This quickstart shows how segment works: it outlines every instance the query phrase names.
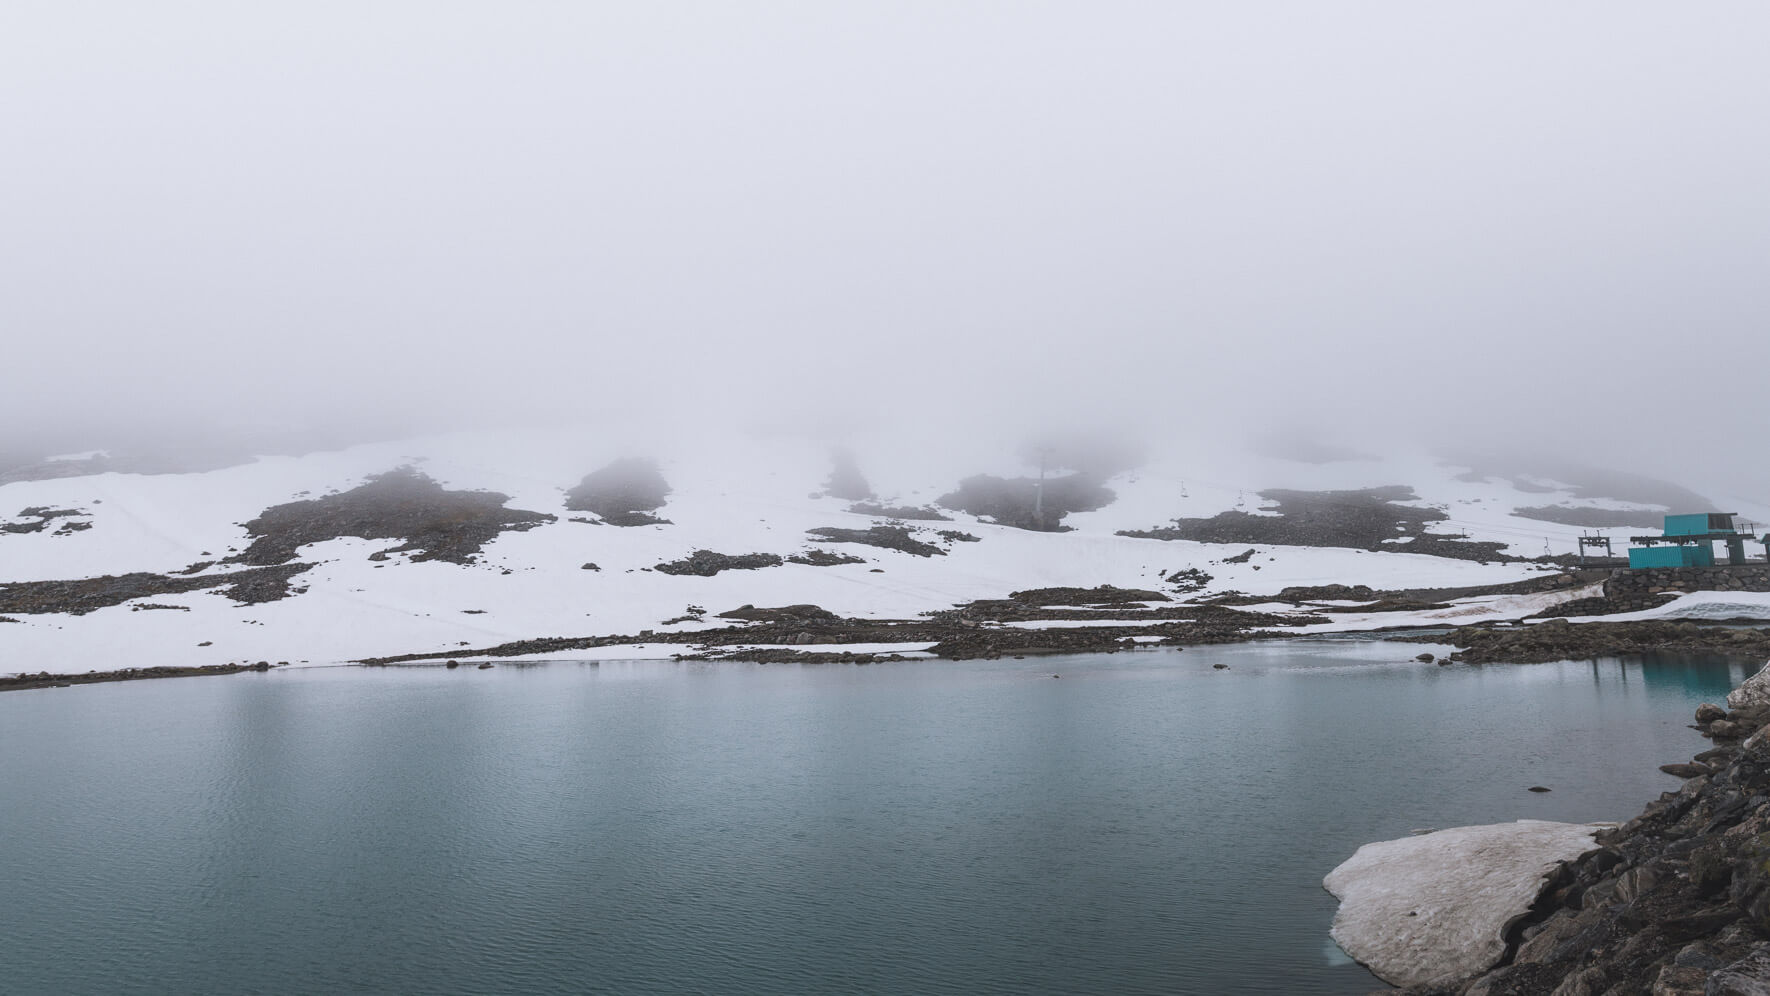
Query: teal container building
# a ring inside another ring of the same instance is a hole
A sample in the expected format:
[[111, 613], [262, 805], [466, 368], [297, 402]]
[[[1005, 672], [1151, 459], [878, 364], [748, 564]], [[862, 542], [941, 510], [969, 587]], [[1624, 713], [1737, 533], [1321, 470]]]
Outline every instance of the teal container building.
[[1720, 542], [1726, 543], [1729, 565], [1745, 564], [1744, 542], [1750, 535], [1739, 531], [1734, 513], [1709, 513], [1665, 515], [1663, 535], [1632, 537], [1635, 546], [1628, 551], [1630, 569], [1694, 567], [1712, 567], [1716, 565], [1713, 543]]
[[1629, 568], [1634, 569], [1680, 567], [1714, 567], [1714, 559], [1712, 547], [1705, 545], [1670, 546], [1635, 547], [1629, 550]]
[[1697, 537], [1723, 533], [1730, 534], [1735, 532], [1734, 515], [1730, 513], [1697, 513], [1691, 514], [1666, 515], [1664, 519], [1664, 533], [1666, 537], [1686, 536]]

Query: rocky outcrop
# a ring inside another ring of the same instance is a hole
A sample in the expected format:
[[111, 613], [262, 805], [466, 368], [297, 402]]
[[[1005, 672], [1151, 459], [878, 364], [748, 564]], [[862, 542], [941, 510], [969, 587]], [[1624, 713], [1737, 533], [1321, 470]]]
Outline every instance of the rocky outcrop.
[[565, 506], [568, 510], [593, 512], [607, 524], [627, 527], [670, 523], [650, 513], [662, 506], [671, 490], [655, 464], [648, 460], [637, 458], [618, 459], [586, 476], [568, 492]]
[[903, 525], [877, 524], [865, 529], [852, 529], [836, 527], [821, 527], [808, 530], [809, 535], [826, 542], [862, 544], [923, 557], [945, 555], [946, 551], [940, 547], [914, 538], [916, 531]]
[[817, 567], [827, 567], [866, 563], [865, 558], [818, 549], [814, 548], [786, 558], [788, 563]]
[[763, 553], [732, 555], [723, 554], [708, 550], [697, 550], [685, 559], [655, 565], [655, 570], [663, 574], [711, 577], [725, 570], [752, 570], [779, 566], [784, 562], [778, 555]]
[[18, 518], [26, 521], [12, 522], [0, 522], [0, 534], [26, 534], [43, 532], [59, 520], [60, 524], [54, 534], [62, 536], [92, 528], [88, 512], [78, 509], [59, 509], [40, 506], [26, 508], [20, 511]]
[[273, 506], [245, 525], [253, 543], [229, 561], [261, 566], [285, 563], [295, 558], [301, 546], [343, 537], [404, 541], [373, 556], [382, 559], [393, 553], [413, 551], [412, 561], [439, 560], [462, 564], [472, 563], [485, 544], [504, 531], [523, 531], [556, 520], [552, 515], [504, 507], [509, 497], [495, 492], [445, 490], [439, 483], [408, 466], [370, 477], [364, 484], [346, 492]]
[[1066, 605], [1071, 606], [1112, 606], [1148, 602], [1169, 602], [1170, 598], [1161, 592], [1146, 590], [1118, 588], [1110, 585], [1102, 585], [1095, 588], [1082, 588], [1066, 587], [1031, 589], [1012, 592], [1009, 597], [1015, 601], [1034, 606]]
[[832, 471], [824, 486], [824, 494], [832, 497], [854, 501], [865, 501], [873, 499], [875, 495], [869, 483], [860, 470], [854, 454], [845, 448], [838, 448], [832, 455]]
[[302, 590], [293, 587], [291, 579], [315, 565], [298, 563], [248, 569], [210, 575], [172, 577], [142, 572], [85, 579], [0, 583], [0, 611], [27, 614], [63, 613], [78, 616], [143, 597], [171, 595], [215, 588], [242, 605], [279, 600]]
[[1268, 504], [1255, 514], [1239, 510], [1226, 511], [1207, 518], [1177, 518], [1169, 525], [1143, 530], [1119, 531], [1119, 536], [1232, 544], [1259, 544], [1351, 548], [1423, 554], [1483, 562], [1519, 560], [1504, 553], [1504, 543], [1470, 541], [1466, 537], [1431, 533], [1428, 525], [1448, 518], [1443, 511], [1399, 503], [1419, 500], [1411, 488], [1402, 485], [1350, 491], [1302, 491], [1274, 489], [1258, 493]]
[[933, 508], [925, 506], [890, 506], [868, 501], [854, 503], [846, 510], [851, 513], [892, 519], [912, 521], [951, 521], [950, 517]]
[[1597, 834], [1597, 849], [1562, 867], [1539, 896], [1532, 913], [1509, 938], [1509, 955], [1499, 966], [1466, 980], [1418, 985], [1406, 991], [1419, 996], [1607, 996], [1611, 993], [1665, 996], [1770, 993], [1770, 734], [1763, 727], [1770, 714], [1770, 674], [1761, 671], [1730, 701], [1731, 711], [1709, 703], [1697, 710], [1698, 727], [1715, 745], [1680, 767], [1686, 779], [1678, 791], [1665, 793], [1629, 823]]
[[1035, 531], [1065, 531], [1062, 521], [1069, 513], [1094, 511], [1115, 501], [1116, 495], [1095, 476], [1087, 473], [1075, 473], [1059, 477], [1010, 479], [980, 474], [962, 480], [956, 490], [940, 497], [937, 501], [940, 506], [959, 510], [997, 524]]
[[1341, 901], [1330, 933], [1341, 948], [1386, 981], [1396, 985], [1429, 985], [1467, 978], [1495, 966], [1507, 953], [1506, 928], [1529, 912], [1547, 877], [1561, 865], [1592, 849], [1596, 827], [1522, 819], [1514, 823], [1446, 829], [1419, 836], [1365, 845], [1327, 876], [1322, 884]]

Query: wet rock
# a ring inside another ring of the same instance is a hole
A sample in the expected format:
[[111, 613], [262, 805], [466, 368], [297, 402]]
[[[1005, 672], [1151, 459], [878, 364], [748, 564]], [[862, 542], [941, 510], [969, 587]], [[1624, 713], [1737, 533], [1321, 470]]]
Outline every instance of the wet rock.
[[1703, 703], [1697, 707], [1694, 715], [1695, 721], [1700, 724], [1710, 723], [1717, 720], [1725, 719], [1727, 715], [1726, 709], [1711, 703]]
[[1705, 996], [1770, 996], [1770, 944], [1759, 944], [1745, 957], [1711, 974], [1708, 978]]

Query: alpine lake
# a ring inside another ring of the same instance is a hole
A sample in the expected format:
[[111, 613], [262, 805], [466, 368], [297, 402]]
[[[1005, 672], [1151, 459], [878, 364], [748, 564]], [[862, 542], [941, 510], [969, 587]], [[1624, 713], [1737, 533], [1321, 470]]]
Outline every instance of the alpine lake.
[[1364, 994], [1381, 984], [1327, 938], [1336, 903], [1319, 881], [1360, 845], [1421, 829], [1516, 820], [1624, 821], [1679, 781], [1656, 770], [1707, 746], [1688, 725], [1698, 702], [1721, 700], [1757, 662], [1708, 656], [1665, 656], [1527, 665], [1440, 666], [1412, 661], [1420, 646], [1343, 638], [1016, 660], [835, 665], [635, 662], [504, 664], [494, 667], [313, 668], [0, 694], [0, 990], [9, 993], [1017, 993]]

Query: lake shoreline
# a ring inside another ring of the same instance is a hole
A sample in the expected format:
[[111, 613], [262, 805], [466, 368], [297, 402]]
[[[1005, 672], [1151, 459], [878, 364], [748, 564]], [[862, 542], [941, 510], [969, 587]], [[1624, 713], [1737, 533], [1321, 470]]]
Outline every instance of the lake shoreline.
[[234, 664], [179, 667], [166, 666], [118, 669], [109, 671], [93, 671], [75, 674], [56, 674], [45, 671], [35, 673], [0, 677], [0, 692], [62, 687], [77, 685], [151, 679], [206, 676], [269, 671], [272, 667], [271, 663], [262, 661], [252, 664]]

